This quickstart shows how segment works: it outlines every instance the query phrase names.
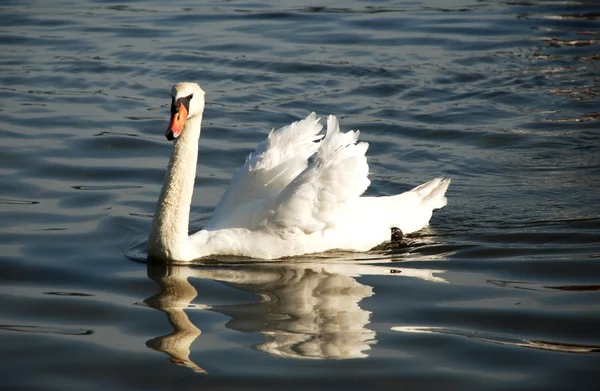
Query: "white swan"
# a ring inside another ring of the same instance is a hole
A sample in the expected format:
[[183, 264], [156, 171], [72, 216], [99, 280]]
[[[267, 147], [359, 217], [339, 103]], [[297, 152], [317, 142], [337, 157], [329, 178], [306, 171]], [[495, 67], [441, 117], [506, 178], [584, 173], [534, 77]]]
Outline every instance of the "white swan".
[[340, 132], [336, 117], [328, 116], [326, 136], [320, 134], [322, 127], [314, 112], [303, 120], [271, 132], [265, 141], [261, 142], [234, 176], [214, 211], [213, 216], [203, 230], [188, 237], [189, 216], [196, 171], [198, 144], [206, 95], [197, 83], [179, 83], [172, 88], [171, 120], [166, 132], [167, 139], [175, 141], [165, 180], [155, 213], [148, 245], [149, 258], [165, 261], [190, 261], [209, 255], [234, 255], [255, 258], [272, 259], [337, 249], [356, 251], [366, 251], [389, 239], [394, 226], [406, 234], [419, 230], [428, 224], [434, 209], [443, 207], [446, 203], [445, 193], [451, 179], [437, 178], [399, 195], [384, 197], [360, 197], [370, 184], [365, 153], [369, 145], [364, 142], [357, 143], [359, 131]]

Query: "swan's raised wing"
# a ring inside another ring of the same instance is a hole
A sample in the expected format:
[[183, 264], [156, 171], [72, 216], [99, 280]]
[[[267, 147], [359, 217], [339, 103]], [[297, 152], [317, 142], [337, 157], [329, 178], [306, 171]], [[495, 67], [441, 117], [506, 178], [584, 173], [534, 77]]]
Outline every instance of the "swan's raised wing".
[[318, 142], [322, 137], [320, 120], [313, 111], [303, 120], [295, 122], [277, 130], [272, 130], [264, 141], [259, 144], [254, 152], [249, 155], [245, 162], [237, 171], [215, 209], [212, 217], [206, 228], [212, 229], [229, 228], [253, 228], [268, 212], [267, 208], [272, 202], [308, 165], [308, 158], [314, 154], [320, 146]]
[[[359, 131], [340, 132], [337, 118], [329, 115], [327, 123], [327, 133], [320, 145], [318, 152], [314, 161], [280, 193], [273, 205], [272, 215], [268, 217], [266, 224], [272, 226], [275, 232], [293, 232], [300, 230], [308, 234], [334, 227], [336, 221], [339, 221], [340, 213], [344, 213], [342, 206], [349, 201], [356, 199], [362, 195], [369, 185], [367, 160], [365, 154], [369, 144], [365, 142], [357, 143]], [[288, 228], [283, 230], [279, 228]]]

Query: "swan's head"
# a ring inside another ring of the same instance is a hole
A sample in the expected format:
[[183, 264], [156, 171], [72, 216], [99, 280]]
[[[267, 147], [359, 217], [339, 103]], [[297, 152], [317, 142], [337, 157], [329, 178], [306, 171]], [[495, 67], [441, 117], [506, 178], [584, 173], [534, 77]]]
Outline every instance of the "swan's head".
[[172, 101], [171, 106], [171, 118], [165, 134], [169, 141], [173, 140], [180, 135], [184, 127], [186, 120], [202, 113], [204, 109], [205, 99], [205, 93], [198, 84], [189, 82], [182, 82], [173, 86], [171, 90]]

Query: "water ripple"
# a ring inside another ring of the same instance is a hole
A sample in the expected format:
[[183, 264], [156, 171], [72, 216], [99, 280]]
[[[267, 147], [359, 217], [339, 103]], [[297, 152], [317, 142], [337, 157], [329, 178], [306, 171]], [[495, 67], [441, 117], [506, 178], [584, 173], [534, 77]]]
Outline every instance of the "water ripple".
[[[195, 388], [389, 389], [389, 383], [405, 389], [591, 389], [597, 380], [599, 310], [600, 160], [597, 101], [600, 94], [598, 4], [587, 1], [346, 2], [319, 6], [308, 2], [220, 1], [129, 2], [61, 0], [57, 2], [4, 0], [0, 6], [0, 135], [0, 281], [1, 338], [7, 357], [0, 371], [6, 389], [184, 389]], [[393, 195], [439, 175], [453, 176], [446, 208], [435, 212], [428, 229], [364, 254], [335, 252], [270, 263], [217, 257], [192, 265], [148, 265], [145, 242], [171, 149], [163, 134], [168, 122], [170, 85], [181, 80], [200, 81], [207, 94], [190, 230], [201, 229], [237, 167], [273, 127], [281, 127], [311, 112], [339, 115], [344, 129], [358, 129], [369, 144], [370, 196]]]

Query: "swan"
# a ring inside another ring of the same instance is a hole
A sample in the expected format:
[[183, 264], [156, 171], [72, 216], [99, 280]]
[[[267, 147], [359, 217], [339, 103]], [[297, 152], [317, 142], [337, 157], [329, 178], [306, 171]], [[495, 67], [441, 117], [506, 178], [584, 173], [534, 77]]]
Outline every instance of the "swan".
[[322, 125], [314, 112], [304, 119], [270, 132], [266, 140], [260, 143], [234, 175], [224, 194], [216, 206], [210, 220], [201, 231], [188, 236], [189, 216], [197, 165], [198, 145], [205, 102], [205, 93], [197, 83], [183, 82], [172, 87], [171, 117], [165, 137], [174, 143], [164, 183], [158, 201], [148, 241], [148, 257], [167, 262], [187, 262], [211, 255], [227, 255], [266, 259], [275, 259], [336, 249], [352, 251], [367, 251], [384, 242], [418, 230], [428, 225], [433, 210], [444, 207], [447, 202], [445, 194], [451, 179], [436, 178], [400, 195], [379, 197], [366, 197], [362, 195], [370, 184], [366, 156], [367, 142], [358, 142], [359, 131], [340, 132], [337, 117], [328, 116], [326, 135], [321, 135]]

